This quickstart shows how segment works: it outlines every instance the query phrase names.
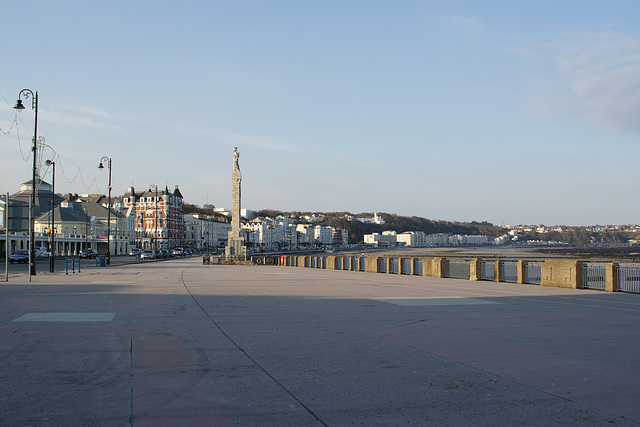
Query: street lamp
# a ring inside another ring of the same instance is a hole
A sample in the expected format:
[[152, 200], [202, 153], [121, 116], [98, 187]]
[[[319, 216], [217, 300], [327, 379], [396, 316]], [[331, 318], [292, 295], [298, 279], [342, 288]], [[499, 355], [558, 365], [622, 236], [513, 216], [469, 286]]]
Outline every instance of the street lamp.
[[50, 271], [52, 274], [55, 270], [54, 266], [55, 246], [54, 238], [55, 220], [55, 162], [50, 160], [46, 160], [45, 165], [53, 167], [52, 176], [52, 195], [51, 202], [52, 206], [51, 213], [51, 220], [50, 239], [51, 243], [50, 248]]
[[32, 108], [35, 112], [35, 123], [32, 149], [33, 153], [32, 185], [31, 204], [30, 219], [29, 217], [30, 225], [29, 258], [29, 281], [31, 281], [31, 276], [36, 274], [35, 243], [35, 203], [36, 181], [36, 171], [37, 165], [36, 161], [38, 116], [38, 92], [34, 92], [29, 89], [24, 89], [19, 92], [19, 96], [14, 109], [19, 112], [25, 109], [21, 99], [23, 96], [26, 101], [30, 96], [32, 99]]
[[111, 203], [111, 188], [112, 190], [111, 181], [111, 171], [112, 161], [110, 157], [103, 156], [100, 160], [99, 167], [100, 171], [104, 169], [103, 162], [107, 162], [107, 166], [109, 170], [108, 187], [108, 216], [107, 223], [108, 221], [107, 240], [106, 265], [110, 265], [110, 225]]

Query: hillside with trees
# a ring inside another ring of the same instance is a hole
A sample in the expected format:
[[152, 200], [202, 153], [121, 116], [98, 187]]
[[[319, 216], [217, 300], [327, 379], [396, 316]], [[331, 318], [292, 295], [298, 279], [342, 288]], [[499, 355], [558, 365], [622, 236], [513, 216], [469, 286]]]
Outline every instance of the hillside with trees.
[[421, 231], [427, 234], [443, 233], [448, 234], [475, 235], [482, 234], [493, 237], [497, 237], [506, 233], [505, 229], [487, 222], [473, 222], [469, 223], [463, 222], [435, 221], [415, 216], [409, 217], [383, 213], [377, 215], [385, 220], [384, 224], [365, 223], [357, 220], [359, 218], [372, 218], [374, 213], [364, 213], [354, 214], [347, 212], [332, 212], [328, 213], [308, 212], [284, 212], [273, 210], [261, 210], [258, 215], [264, 217], [288, 216], [303, 222], [302, 218], [308, 215], [317, 215], [325, 218], [321, 221], [313, 224], [341, 228], [349, 232], [349, 242], [355, 243], [364, 241], [364, 234], [381, 233], [388, 230], [392, 230], [400, 233], [410, 231]]

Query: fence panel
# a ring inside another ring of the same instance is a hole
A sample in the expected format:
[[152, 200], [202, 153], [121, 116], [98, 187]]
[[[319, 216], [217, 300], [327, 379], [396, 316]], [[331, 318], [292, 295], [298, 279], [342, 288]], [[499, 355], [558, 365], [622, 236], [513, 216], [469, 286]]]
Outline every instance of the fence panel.
[[365, 257], [360, 257], [359, 260], [359, 271], [364, 272], [365, 270]]
[[382, 273], [386, 273], [387, 271], [387, 258], [385, 257], [383, 257], [379, 259], [380, 265], [380, 272]]
[[340, 257], [336, 257], [335, 260], [335, 265], [336, 269], [341, 270], [342, 268], [342, 258]]
[[481, 264], [481, 279], [483, 280], [487, 280], [491, 281], [495, 280], [495, 262], [491, 261], [482, 261]]
[[418, 275], [422, 275], [423, 273], [423, 259], [416, 259], [415, 264], [415, 274]]
[[541, 284], [541, 264], [533, 262], [525, 262], [524, 265], [525, 283], [530, 284]]
[[468, 261], [454, 261], [446, 260], [444, 268], [444, 276], [449, 278], [470, 279], [470, 265]]
[[412, 258], [402, 258], [402, 270], [403, 274], [411, 275], [411, 270]]
[[501, 264], [502, 272], [502, 281], [506, 282], [517, 283], [517, 262], [504, 262]]
[[582, 270], [582, 287], [586, 289], [596, 289], [605, 290], [606, 286], [606, 270], [605, 266], [599, 265], [583, 265]]
[[390, 258], [390, 273], [394, 274], [398, 274], [399, 270], [399, 259], [397, 258]]
[[617, 266], [618, 286], [618, 291], [640, 293], [640, 267], [629, 267]]

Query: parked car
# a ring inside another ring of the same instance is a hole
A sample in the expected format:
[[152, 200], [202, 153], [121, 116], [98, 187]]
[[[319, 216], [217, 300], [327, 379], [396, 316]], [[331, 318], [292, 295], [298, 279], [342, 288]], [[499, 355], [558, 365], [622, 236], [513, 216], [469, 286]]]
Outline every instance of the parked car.
[[158, 258], [162, 258], [164, 259], [169, 258], [169, 251], [166, 249], [160, 249], [158, 252]]
[[19, 263], [28, 263], [29, 259], [29, 254], [28, 250], [19, 250], [17, 251], [9, 257], [9, 262], [12, 263], [16, 262]]
[[132, 248], [129, 253], [130, 256], [134, 256], [139, 255], [142, 253], [142, 250], [138, 248]]
[[154, 259], [156, 258], [156, 254], [154, 250], [143, 250], [141, 254], [141, 259]]
[[187, 249], [185, 252], [185, 255], [191, 255], [193, 254], [192, 250]]
[[79, 253], [79, 257], [82, 258], [90, 259], [94, 258], [98, 255], [96, 250], [92, 249], [88, 249], [84, 250]]
[[179, 248], [174, 248], [172, 252], [174, 256], [185, 256], [184, 249], [181, 247], [177, 247]]
[[45, 248], [36, 248], [36, 259], [45, 259], [49, 258], [50, 254]]

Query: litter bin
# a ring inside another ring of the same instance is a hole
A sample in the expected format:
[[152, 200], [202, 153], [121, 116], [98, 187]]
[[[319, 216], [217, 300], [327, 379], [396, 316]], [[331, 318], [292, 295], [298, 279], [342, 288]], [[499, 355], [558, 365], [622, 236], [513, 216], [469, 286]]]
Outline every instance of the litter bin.
[[99, 263], [101, 267], [105, 267], [106, 265], [106, 256], [104, 255], [100, 255], [99, 258]]

